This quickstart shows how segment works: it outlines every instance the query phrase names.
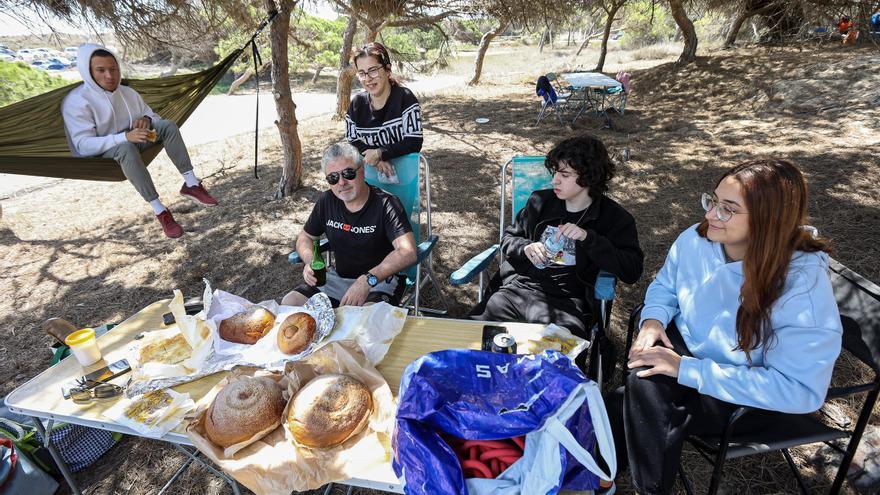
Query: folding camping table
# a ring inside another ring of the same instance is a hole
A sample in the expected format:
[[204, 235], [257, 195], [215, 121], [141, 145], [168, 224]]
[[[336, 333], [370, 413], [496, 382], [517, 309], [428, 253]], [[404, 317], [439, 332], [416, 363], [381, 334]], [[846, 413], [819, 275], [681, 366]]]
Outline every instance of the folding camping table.
[[[97, 340], [105, 359], [84, 370], [73, 357], [69, 357], [23, 384], [7, 396], [5, 402], [11, 411], [32, 417], [37, 429], [48, 440], [41, 420], [52, 422], [65, 422], [138, 436], [137, 432], [113, 422], [102, 416], [102, 412], [112, 407], [115, 401], [97, 402], [87, 405], [78, 405], [62, 397], [61, 387], [86, 373], [99, 369], [109, 363], [125, 357], [125, 351], [138, 334], [149, 331], [170, 328], [163, 325], [162, 314], [168, 312], [168, 299], [149, 305]], [[483, 322], [423, 317], [408, 317], [402, 331], [395, 339], [383, 361], [377, 368], [386, 379], [394, 395], [397, 395], [401, 375], [408, 364], [425, 353], [454, 348], [480, 349]], [[160, 439], [170, 443], [188, 456], [187, 461], [166, 484], [163, 491], [194, 461], [202, 464], [215, 474], [226, 480], [237, 495], [239, 491], [236, 482], [213, 466], [208, 459], [200, 456], [185, 433], [184, 423]], [[342, 483], [353, 486], [403, 493], [402, 484], [394, 474], [390, 464], [380, 472], [372, 472], [362, 478], [348, 480]], [[174, 388], [177, 392], [188, 393], [196, 403], [224, 378], [226, 372], [220, 372]], [[537, 335], [544, 325], [516, 323], [503, 323], [510, 333], [518, 338]], [[48, 441], [47, 446], [75, 495], [81, 493], [63, 461], [52, 444]], [[122, 385], [128, 377], [124, 375], [116, 380]]]
[[595, 72], [576, 72], [562, 74], [561, 76], [568, 84], [571, 88], [572, 92], [572, 96], [569, 101], [570, 104], [574, 103], [579, 107], [572, 121], [573, 124], [588, 108], [593, 108], [597, 115], [604, 115], [607, 119], [607, 113], [604, 104], [605, 100], [604, 95], [598, 95], [596, 90], [606, 90], [612, 88], [621, 86], [620, 82], [601, 73]]

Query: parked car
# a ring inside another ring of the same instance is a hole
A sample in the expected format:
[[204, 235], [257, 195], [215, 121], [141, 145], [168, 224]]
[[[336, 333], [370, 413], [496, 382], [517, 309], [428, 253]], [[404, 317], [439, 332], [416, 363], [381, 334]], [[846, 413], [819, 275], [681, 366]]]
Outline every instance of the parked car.
[[15, 61], [16, 57], [7, 53], [0, 52], [0, 61], [9, 62]]
[[69, 66], [71, 65], [71, 61], [63, 57], [52, 57], [47, 60], [47, 62], [51, 63], [60, 64], [65, 66]]
[[63, 64], [57, 63], [48, 63], [50, 64], [45, 64], [39, 67], [46, 70], [51, 71], [60, 71], [65, 70], [68, 66]]
[[29, 61], [33, 60], [36, 56], [35, 52], [31, 49], [20, 49], [16, 54], [17, 57], [25, 61]]
[[63, 55], [66, 57], [74, 57], [76, 56], [78, 51], [78, 47], [65, 47], [63, 51]]

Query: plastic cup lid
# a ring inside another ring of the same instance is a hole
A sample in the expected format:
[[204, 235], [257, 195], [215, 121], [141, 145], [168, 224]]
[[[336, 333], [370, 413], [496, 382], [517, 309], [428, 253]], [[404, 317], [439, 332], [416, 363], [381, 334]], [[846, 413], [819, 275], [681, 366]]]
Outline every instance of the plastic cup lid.
[[79, 345], [86, 342], [91, 339], [95, 339], [95, 331], [90, 328], [83, 328], [85, 329], [78, 330], [72, 333], [65, 338], [65, 344], [69, 346]]
[[489, 122], [491, 120], [488, 118], [482, 117], [474, 119], [476, 120], [474, 121], [479, 124], [484, 124]]

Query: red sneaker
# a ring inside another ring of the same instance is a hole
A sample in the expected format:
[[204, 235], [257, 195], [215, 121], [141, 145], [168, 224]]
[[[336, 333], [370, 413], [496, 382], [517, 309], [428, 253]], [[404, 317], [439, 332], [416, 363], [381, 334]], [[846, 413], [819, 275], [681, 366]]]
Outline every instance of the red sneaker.
[[182, 236], [184, 232], [182, 228], [174, 219], [172, 215], [168, 210], [165, 210], [157, 216], [157, 218], [166, 236], [170, 238], [178, 238]]
[[218, 201], [208, 193], [201, 183], [195, 186], [189, 187], [184, 183], [179, 193], [201, 204], [209, 206], [214, 206], [218, 205]]

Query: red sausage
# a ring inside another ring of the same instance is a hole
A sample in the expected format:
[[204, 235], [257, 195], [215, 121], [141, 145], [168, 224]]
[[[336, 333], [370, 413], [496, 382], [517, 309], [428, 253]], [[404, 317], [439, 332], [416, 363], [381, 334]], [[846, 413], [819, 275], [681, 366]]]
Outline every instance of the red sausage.
[[485, 462], [491, 459], [501, 457], [514, 457], [519, 458], [523, 454], [519, 451], [514, 448], [507, 447], [503, 449], [498, 449], [488, 450], [482, 453], [479, 457], [480, 461]]
[[482, 462], [474, 460], [466, 460], [462, 462], [462, 467], [466, 470], [474, 470], [480, 473], [482, 476], [477, 477], [489, 478], [493, 478], [492, 473], [490, 469], [487, 465]]

